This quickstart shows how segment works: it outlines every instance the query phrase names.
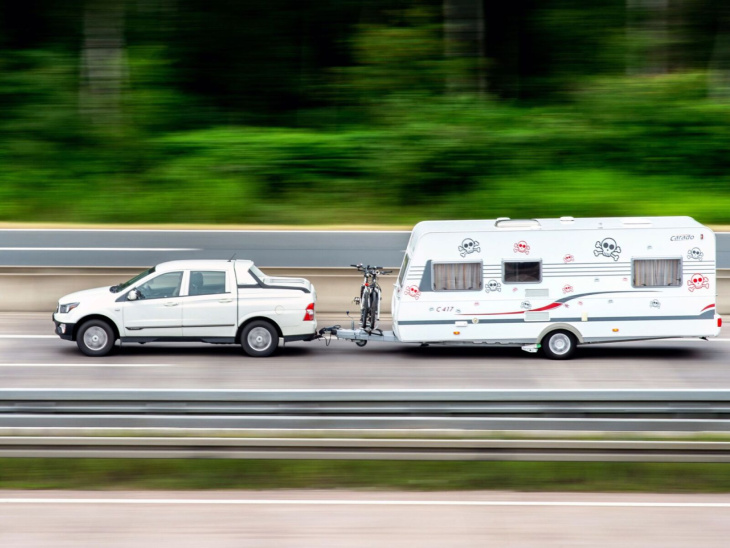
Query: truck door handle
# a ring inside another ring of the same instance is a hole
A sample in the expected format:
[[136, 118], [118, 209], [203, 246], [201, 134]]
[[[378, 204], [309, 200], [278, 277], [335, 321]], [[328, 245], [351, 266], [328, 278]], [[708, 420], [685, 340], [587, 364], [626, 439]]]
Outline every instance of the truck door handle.
[[164, 303], [165, 308], [166, 307], [170, 307], [177, 306], [179, 305], [179, 302], [166, 302], [168, 303]]
[[217, 302], [221, 303], [229, 303], [233, 302], [233, 299], [231, 298], [227, 299], [222, 299]]

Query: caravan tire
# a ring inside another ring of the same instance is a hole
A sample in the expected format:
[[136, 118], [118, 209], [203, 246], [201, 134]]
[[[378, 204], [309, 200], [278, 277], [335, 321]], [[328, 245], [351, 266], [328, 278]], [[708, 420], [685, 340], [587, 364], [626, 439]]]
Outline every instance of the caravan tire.
[[575, 352], [577, 345], [577, 340], [575, 336], [568, 331], [562, 330], [558, 330], [548, 334], [542, 339], [541, 346], [542, 353], [549, 359], [559, 360], [566, 359], [570, 359]]

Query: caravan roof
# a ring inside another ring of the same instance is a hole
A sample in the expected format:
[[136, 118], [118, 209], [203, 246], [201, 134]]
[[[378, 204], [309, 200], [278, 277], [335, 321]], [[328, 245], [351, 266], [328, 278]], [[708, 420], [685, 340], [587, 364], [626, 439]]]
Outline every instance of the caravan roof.
[[565, 230], [630, 229], [645, 228], [659, 229], [670, 228], [699, 228], [704, 226], [692, 218], [687, 216], [665, 217], [614, 217], [580, 218], [566, 217], [542, 219], [512, 219], [506, 218], [479, 220], [425, 221], [417, 224], [412, 231], [414, 240], [426, 233], [437, 232], [493, 232], [523, 230], [533, 230], [542, 231]]

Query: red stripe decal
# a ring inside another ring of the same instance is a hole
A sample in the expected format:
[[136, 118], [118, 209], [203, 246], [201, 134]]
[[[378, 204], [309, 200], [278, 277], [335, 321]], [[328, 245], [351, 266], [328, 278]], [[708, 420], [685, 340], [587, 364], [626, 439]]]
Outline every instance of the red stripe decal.
[[[527, 311], [522, 310], [522, 311], [503, 312], [495, 313], [485, 313], [463, 314], [458, 314], [456, 315], [471, 316], [478, 316], [501, 315], [506, 315], [523, 314]], [[550, 310], [562, 306], [563, 303], [555, 302], [550, 304], [536, 309], [528, 310], [531, 311], [541, 311]]]
[[715, 308], [715, 304], [711, 304], [702, 309], [701, 312], [705, 312], [703, 311], [713, 308]]

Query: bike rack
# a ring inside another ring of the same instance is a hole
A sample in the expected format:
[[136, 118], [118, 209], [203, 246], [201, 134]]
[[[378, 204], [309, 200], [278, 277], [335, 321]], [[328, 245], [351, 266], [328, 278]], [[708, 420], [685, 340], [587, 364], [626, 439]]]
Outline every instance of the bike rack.
[[393, 331], [383, 331], [379, 329], [375, 329], [369, 332], [363, 329], [344, 329], [338, 325], [326, 327], [319, 330], [320, 337], [331, 336], [344, 340], [361, 341], [396, 342], [400, 342]]

